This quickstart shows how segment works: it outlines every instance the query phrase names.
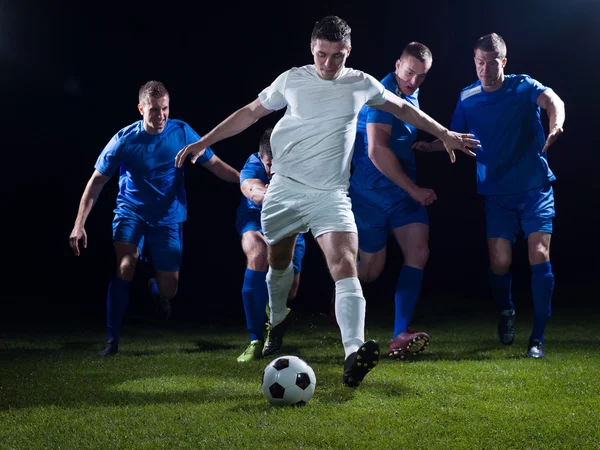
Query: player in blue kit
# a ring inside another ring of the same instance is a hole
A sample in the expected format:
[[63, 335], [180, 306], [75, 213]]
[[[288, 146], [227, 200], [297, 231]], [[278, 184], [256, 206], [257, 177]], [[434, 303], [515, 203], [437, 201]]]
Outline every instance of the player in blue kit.
[[[511, 294], [511, 279], [512, 246], [519, 235], [527, 239], [529, 260], [531, 267], [531, 284], [534, 312], [534, 326], [528, 342], [527, 357], [544, 358], [544, 333], [550, 313], [554, 282], [549, 253], [552, 230], [552, 220], [555, 214], [552, 181], [556, 180], [548, 164], [546, 151], [562, 133], [565, 116], [564, 103], [553, 90], [526, 75], [505, 75], [504, 70], [507, 61], [505, 42], [497, 33], [482, 36], [476, 43], [474, 58], [478, 81], [462, 90], [452, 118], [451, 130], [472, 132], [481, 142], [481, 148], [475, 150], [477, 165], [477, 192], [485, 197], [486, 224], [490, 266], [489, 278], [500, 312], [498, 334], [502, 344], [511, 345], [515, 337], [515, 308]], [[414, 149], [427, 151], [442, 150], [441, 142], [436, 141], [431, 143], [416, 143]], [[546, 139], [540, 116], [540, 107], [546, 110], [549, 120], [549, 133]]]
[[[259, 146], [259, 152], [253, 154], [249, 157], [240, 173], [240, 180], [243, 197], [237, 211], [236, 228], [241, 240], [242, 247], [247, 259], [247, 264], [242, 291], [242, 297], [245, 311], [247, 326], [250, 336], [250, 343], [246, 350], [237, 358], [238, 362], [246, 362], [275, 353], [281, 348], [283, 335], [278, 336], [277, 345], [273, 344], [263, 350], [264, 342], [264, 323], [265, 312], [268, 302], [268, 293], [266, 279], [268, 269], [267, 252], [267, 243], [264, 237], [261, 226], [261, 213], [263, 200], [271, 178], [272, 154], [270, 140], [272, 128], [268, 128], [262, 135]], [[288, 301], [296, 298], [300, 279], [301, 265], [305, 250], [305, 243], [303, 234], [299, 234], [294, 249], [293, 262], [294, 279], [288, 295]], [[290, 314], [289, 310], [284, 322], [289, 323]]]
[[[181, 147], [197, 141], [201, 137], [184, 121], [169, 119], [169, 94], [162, 82], [150, 81], [140, 88], [138, 109], [143, 118], [119, 131], [106, 146], [97, 160], [94, 171], [83, 193], [74, 227], [70, 235], [69, 243], [76, 256], [80, 255], [79, 241], [87, 248], [86, 220], [104, 186], [114, 173], [119, 169], [119, 190], [113, 223], [113, 235], [117, 270], [109, 285], [107, 297], [107, 339], [99, 355], [107, 356], [118, 352], [120, 325], [128, 302], [130, 285], [141, 251], [151, 261], [156, 272], [156, 279], [151, 279], [149, 285], [152, 295], [157, 302], [164, 317], [168, 318], [171, 312], [170, 301], [175, 295], [177, 290], [182, 253], [182, 223], [186, 220], [187, 208], [183, 169], [174, 167], [173, 160]], [[218, 158], [210, 149], [206, 148], [199, 160], [204, 167], [223, 180], [234, 183], [239, 183], [239, 172]]]
[[[429, 228], [426, 207], [438, 198], [434, 191], [417, 185], [415, 155], [411, 148], [416, 138], [417, 129], [386, 112], [364, 105], [359, 115], [353, 159], [354, 172], [350, 180], [350, 193], [353, 210], [358, 230], [359, 246], [358, 276], [363, 283], [371, 282], [378, 278], [385, 266], [388, 235], [393, 235], [403, 253], [404, 261], [396, 286], [394, 331], [388, 347], [388, 355], [393, 358], [403, 358], [409, 354], [417, 354], [425, 350], [429, 344], [429, 336], [424, 332], [414, 332], [409, 327], [421, 290], [424, 269], [429, 256]], [[381, 82], [387, 90], [396, 94], [418, 109], [419, 89], [432, 65], [432, 54], [428, 47], [418, 42], [410, 42], [404, 49], [395, 66], [395, 71], [388, 74]]]

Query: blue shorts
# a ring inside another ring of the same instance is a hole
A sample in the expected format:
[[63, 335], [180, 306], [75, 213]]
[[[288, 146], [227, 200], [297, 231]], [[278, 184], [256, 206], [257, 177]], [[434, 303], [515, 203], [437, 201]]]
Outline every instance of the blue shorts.
[[144, 259], [152, 263], [156, 270], [170, 272], [178, 272], [181, 266], [183, 243], [183, 228], [182, 223], [160, 226], [152, 226], [138, 219], [116, 216], [113, 221], [113, 242], [118, 241], [132, 243], [137, 245], [140, 253], [140, 259]]
[[381, 250], [386, 246], [389, 232], [394, 229], [413, 223], [422, 223], [428, 225], [428, 216], [426, 208], [409, 196], [397, 186], [377, 189], [362, 189], [351, 186], [349, 192], [352, 202], [352, 208], [358, 230], [359, 247], [362, 252], [375, 253]]
[[[250, 231], [256, 231], [263, 234], [261, 226], [260, 211], [256, 210], [256, 212], [247, 213], [238, 213], [236, 219], [236, 229], [240, 238], [240, 239], [245, 232]], [[301, 273], [302, 264], [302, 260], [305, 253], [305, 241], [302, 234], [298, 234], [294, 251], [293, 261], [294, 273], [295, 274]]]
[[549, 185], [520, 193], [505, 195], [485, 195], [485, 203], [487, 238], [504, 238], [514, 243], [518, 235], [527, 238], [530, 233], [537, 232], [552, 233], [552, 219], [555, 215], [553, 188]]

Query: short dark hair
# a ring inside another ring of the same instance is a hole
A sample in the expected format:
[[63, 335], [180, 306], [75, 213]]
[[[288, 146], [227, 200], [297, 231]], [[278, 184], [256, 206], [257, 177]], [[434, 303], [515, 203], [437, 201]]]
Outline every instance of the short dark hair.
[[270, 139], [273, 129], [274, 128], [267, 128], [261, 137], [259, 145], [259, 153], [261, 157], [265, 157], [272, 158], [272, 153]]
[[507, 51], [505, 42], [501, 36], [496, 33], [492, 33], [483, 36], [478, 39], [475, 45], [474, 50], [475, 51], [478, 49], [485, 52], [497, 52], [502, 60], [506, 57]]
[[159, 81], [151, 80], [140, 87], [138, 95], [139, 103], [142, 104], [151, 97], [156, 98], [161, 98], [169, 95], [167, 90], [163, 83]]
[[418, 60], [425, 63], [431, 62], [433, 58], [431, 52], [429, 48], [423, 44], [419, 42], [413, 41], [406, 45], [399, 59], [401, 59], [407, 56], [412, 56]]
[[337, 16], [326, 16], [315, 23], [311, 36], [311, 42], [313, 43], [317, 40], [326, 40], [330, 42], [342, 42], [347, 46], [349, 46], [351, 42], [351, 27], [342, 19]]

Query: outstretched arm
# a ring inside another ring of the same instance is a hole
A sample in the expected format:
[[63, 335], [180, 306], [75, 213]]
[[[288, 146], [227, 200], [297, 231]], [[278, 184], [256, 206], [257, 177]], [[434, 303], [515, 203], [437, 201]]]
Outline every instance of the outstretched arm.
[[191, 162], [195, 163], [198, 157], [204, 149], [222, 140], [238, 134], [253, 124], [259, 119], [269, 114], [273, 111], [264, 107], [258, 98], [245, 106], [237, 110], [198, 141], [185, 147], [176, 155], [176, 167], [182, 167], [187, 157], [192, 154]]
[[222, 160], [215, 155], [213, 155], [209, 160], [201, 165], [204, 167], [215, 175], [219, 178], [225, 181], [233, 183], [239, 183], [239, 179], [240, 175], [238, 171]]
[[74, 227], [70, 235], [69, 242], [71, 248], [76, 256], [80, 256], [79, 241], [83, 240], [83, 248], [87, 248], [87, 236], [85, 230], [85, 223], [90, 212], [93, 206], [97, 200], [104, 186], [110, 177], [101, 174], [98, 170], [95, 170], [88, 182], [81, 198], [79, 208]]
[[457, 160], [453, 150], [457, 149], [462, 151], [472, 156], [476, 156], [469, 148], [479, 148], [481, 143], [471, 134], [465, 134], [453, 132], [444, 127], [428, 115], [397, 96], [385, 90], [386, 102], [381, 105], [372, 107], [388, 112], [392, 114], [404, 122], [429, 133], [441, 140], [453, 163]]
[[242, 183], [241, 188], [243, 195], [253, 202], [258, 205], [262, 205], [268, 186], [263, 183], [260, 179], [254, 178], [248, 178]]
[[564, 103], [556, 93], [552, 89], [548, 88], [539, 95], [536, 103], [541, 107], [546, 110], [549, 118], [549, 133], [545, 145], [542, 150], [543, 153], [550, 147], [563, 132], [563, 126], [565, 118], [565, 107]]
[[387, 124], [379, 123], [367, 123], [368, 149], [368, 156], [380, 172], [403, 189], [406, 192], [416, 201], [425, 206], [429, 205], [438, 198], [433, 190], [419, 187], [406, 174], [396, 156], [389, 147], [389, 142], [391, 135], [392, 126]]

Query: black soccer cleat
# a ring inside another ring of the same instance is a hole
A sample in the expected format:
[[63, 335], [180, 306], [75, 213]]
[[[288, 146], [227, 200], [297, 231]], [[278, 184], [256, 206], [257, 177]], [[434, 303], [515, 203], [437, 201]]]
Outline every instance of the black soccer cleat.
[[293, 315], [292, 310], [288, 308], [287, 313], [283, 320], [275, 325], [267, 324], [267, 334], [262, 352], [262, 356], [268, 356], [277, 352], [281, 349], [283, 341], [283, 336], [286, 329], [292, 321]]
[[100, 356], [104, 357], [112, 355], [118, 353], [118, 344], [113, 342], [114, 341], [107, 341], [104, 345], [102, 349], [98, 354]]
[[358, 351], [351, 354], [347, 357], [344, 363], [343, 384], [349, 387], [355, 387], [359, 386], [366, 375], [378, 364], [380, 356], [380, 348], [378, 343], [373, 340], [368, 340], [362, 344]]
[[508, 346], [513, 344], [515, 337], [515, 310], [510, 310], [500, 314], [498, 325], [498, 336], [501, 343]]

